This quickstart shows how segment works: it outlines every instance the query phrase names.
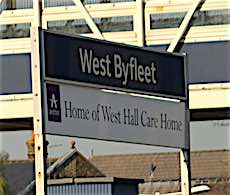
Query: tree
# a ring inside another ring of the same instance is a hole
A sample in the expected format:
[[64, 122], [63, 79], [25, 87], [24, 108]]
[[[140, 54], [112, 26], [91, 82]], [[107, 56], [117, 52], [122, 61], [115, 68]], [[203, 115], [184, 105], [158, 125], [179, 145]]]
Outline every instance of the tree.
[[[0, 195], [7, 195], [8, 193], [8, 186], [9, 188], [7, 180], [4, 176], [3, 171], [0, 165]], [[9, 158], [9, 153], [3, 150], [0, 153], [0, 163], [4, 161], [7, 161]]]
[[0, 161], [7, 161], [9, 158], [9, 153], [3, 150], [0, 152]]

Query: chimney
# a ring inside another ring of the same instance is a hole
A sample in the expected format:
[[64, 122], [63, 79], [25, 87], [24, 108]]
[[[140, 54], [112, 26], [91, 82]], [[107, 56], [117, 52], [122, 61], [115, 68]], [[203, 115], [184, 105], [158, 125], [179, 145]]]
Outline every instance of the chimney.
[[76, 142], [73, 140], [71, 140], [70, 143], [70, 149], [75, 149], [76, 147], [75, 148]]
[[[26, 141], [27, 149], [27, 155], [29, 160], [35, 160], [35, 136], [34, 131], [32, 131], [32, 135], [31, 138]], [[48, 156], [47, 149], [49, 143], [46, 139], [44, 149], [45, 158], [49, 157]]]
[[35, 150], [34, 145], [35, 147], [34, 139], [32, 138], [26, 141], [27, 149], [27, 155], [29, 160], [34, 160], [35, 158]]

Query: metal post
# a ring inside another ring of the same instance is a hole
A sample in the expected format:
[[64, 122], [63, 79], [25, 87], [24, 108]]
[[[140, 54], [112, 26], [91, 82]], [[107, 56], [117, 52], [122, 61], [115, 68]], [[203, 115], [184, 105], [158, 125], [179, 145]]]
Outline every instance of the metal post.
[[[189, 94], [188, 83], [187, 85], [187, 89], [186, 94], [187, 92], [186, 108], [185, 112], [186, 118], [186, 122], [185, 126], [186, 132], [186, 143], [187, 149], [181, 149], [180, 152], [180, 157], [181, 177], [181, 191], [182, 195], [191, 195], [191, 174], [190, 155], [190, 127], [189, 123], [190, 119], [189, 106]], [[175, 51], [177, 45], [182, 37], [188, 26], [189, 22], [191, 19], [199, 4], [205, 0], [197, 0], [192, 6], [185, 17], [174, 40], [172, 42], [167, 50], [169, 52], [174, 52], [174, 49]], [[187, 79], [188, 81], [188, 72], [187, 59], [185, 58], [186, 71]]]
[[198, 7], [204, 0], [196, 0], [193, 4], [192, 6], [187, 13], [181, 24], [175, 37], [171, 43], [168, 49], [167, 50], [167, 51], [172, 52], [173, 52], [181, 39], [185, 32], [188, 26], [191, 19], [195, 12]]
[[[186, 149], [181, 149], [180, 152], [180, 158], [181, 176], [181, 194], [184, 195], [191, 195], [191, 173], [190, 154], [190, 119], [189, 100], [189, 86], [187, 82], [186, 89], [186, 94], [187, 98], [185, 102], [185, 109], [186, 107], [185, 114], [185, 120], [186, 122], [185, 127], [186, 131], [185, 133]], [[186, 55], [185, 53], [185, 63], [186, 69], [185, 67], [186, 72], [185, 72], [187, 79], [186, 79], [188, 82], [188, 61]]]
[[33, 11], [34, 15], [32, 24], [31, 33], [31, 54], [32, 68], [31, 66], [32, 74], [32, 80], [33, 102], [33, 111], [34, 109], [33, 116], [34, 131], [35, 147], [35, 174], [36, 190], [36, 194], [39, 195], [45, 195], [45, 190], [46, 192], [45, 185], [45, 170], [44, 147], [44, 137], [42, 127], [42, 115], [41, 98], [41, 94], [40, 71], [40, 58], [39, 33], [38, 28], [41, 27], [42, 22], [41, 19], [41, 9], [42, 5], [40, 0], [34, 0], [33, 3]]
[[44, 154], [44, 137], [42, 129], [42, 118], [41, 97], [41, 93], [40, 72], [40, 64], [39, 43], [39, 35], [38, 28], [34, 27], [36, 28], [31, 28], [31, 35], [32, 57], [32, 79], [33, 101], [33, 106], [34, 110], [33, 117], [34, 128], [35, 148], [35, 168], [36, 190], [36, 194], [43, 195], [45, 194], [45, 175]]
[[181, 175], [181, 194], [184, 195], [189, 195], [191, 194], [190, 177], [190, 165], [189, 160], [190, 162], [189, 158], [190, 152], [187, 150], [180, 150], [180, 159]]
[[41, 22], [42, 24], [41, 17], [41, 6], [42, 8], [41, 1], [39, 0], [33, 0], [33, 16], [32, 27], [41, 27]]
[[144, 14], [144, 1], [142, 0], [136, 0], [136, 13], [135, 18], [136, 16], [135, 21], [135, 30], [137, 34], [137, 40], [138, 46], [142, 46], [141, 47], [145, 46], [145, 32], [144, 28], [145, 30]]

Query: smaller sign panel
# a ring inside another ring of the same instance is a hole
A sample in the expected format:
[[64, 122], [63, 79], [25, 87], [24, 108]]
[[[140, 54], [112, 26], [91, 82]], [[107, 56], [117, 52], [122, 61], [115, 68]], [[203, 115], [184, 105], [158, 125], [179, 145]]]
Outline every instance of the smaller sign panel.
[[130, 91], [167, 97], [171, 97], [181, 99], [186, 99], [185, 65], [184, 56], [147, 50], [142, 48], [109, 42], [86, 38], [69, 36], [44, 31], [45, 76], [54, 79], [60, 79], [77, 82], [79, 84], [94, 85], [103, 88], [113, 88], [126, 91]]
[[48, 119], [50, 121], [57, 122], [61, 122], [61, 115], [60, 98], [60, 92], [59, 87], [58, 85], [48, 84], [46, 86], [47, 97]]
[[187, 148], [185, 140], [185, 103], [158, 100], [121, 94], [105, 92], [94, 88], [90, 88], [71, 85], [45, 82], [44, 91], [44, 104], [43, 117], [45, 133], [49, 134], [64, 135], [95, 139], [119, 141], [124, 142], [173, 147], [180, 148]]

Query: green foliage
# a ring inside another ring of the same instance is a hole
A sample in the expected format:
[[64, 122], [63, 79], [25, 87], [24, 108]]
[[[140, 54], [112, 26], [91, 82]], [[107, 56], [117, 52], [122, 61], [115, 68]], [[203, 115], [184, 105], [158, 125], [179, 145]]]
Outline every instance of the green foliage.
[[[2, 167], [0, 166], [0, 195], [8, 195], [8, 190], [9, 188], [7, 180], [4, 176]], [[0, 153], [0, 164], [1, 166], [1, 162], [3, 162], [9, 160], [9, 153], [3, 150]]]
[[0, 195], [7, 195], [8, 193], [8, 184], [6, 179], [2, 176], [0, 176]]

